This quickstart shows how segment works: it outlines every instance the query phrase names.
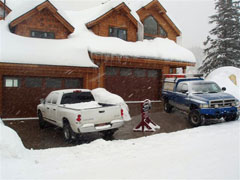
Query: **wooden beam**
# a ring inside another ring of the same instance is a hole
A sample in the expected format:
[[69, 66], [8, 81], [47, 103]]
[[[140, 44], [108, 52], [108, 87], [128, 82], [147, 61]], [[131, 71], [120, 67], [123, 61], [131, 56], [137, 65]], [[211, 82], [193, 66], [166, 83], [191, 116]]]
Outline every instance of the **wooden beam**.
[[0, 76], [0, 119], [2, 116], [3, 108], [2, 110], [3, 102], [3, 85], [4, 81], [3, 83], [3, 77], [1, 73]]

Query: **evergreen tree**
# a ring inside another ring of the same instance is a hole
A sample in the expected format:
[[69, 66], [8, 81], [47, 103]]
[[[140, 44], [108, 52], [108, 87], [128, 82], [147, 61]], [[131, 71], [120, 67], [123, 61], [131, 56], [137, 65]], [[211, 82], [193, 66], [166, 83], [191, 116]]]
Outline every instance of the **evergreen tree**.
[[214, 23], [215, 27], [208, 33], [210, 34], [204, 44], [207, 47], [203, 50], [206, 56], [201, 67], [199, 68], [200, 72], [208, 74], [213, 70], [223, 66], [232, 66], [240, 68], [240, 0], [235, 1], [231, 0], [217, 0], [215, 4], [216, 14], [210, 17], [209, 23], [212, 24]]

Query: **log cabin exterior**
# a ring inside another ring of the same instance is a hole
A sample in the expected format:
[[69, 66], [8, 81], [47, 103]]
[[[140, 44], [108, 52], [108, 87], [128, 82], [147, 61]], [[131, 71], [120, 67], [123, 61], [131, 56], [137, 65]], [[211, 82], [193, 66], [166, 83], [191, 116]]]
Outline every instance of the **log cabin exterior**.
[[[45, 97], [52, 90], [67, 88], [84, 88], [93, 89], [99, 87], [103, 87], [112, 92], [121, 96], [126, 100], [142, 100], [147, 98], [152, 100], [156, 100], [160, 98], [162, 74], [169, 73], [176, 73], [176, 68], [183, 68], [184, 72], [187, 66], [193, 66], [195, 62], [173, 60], [169, 61], [163, 59], [159, 59], [147, 57], [135, 57], [127, 55], [122, 55], [96, 52], [90, 49], [87, 51], [90, 60], [97, 66], [92, 66], [73, 65], [66, 63], [60, 64], [44, 64], [35, 62], [31, 63], [4, 61], [6, 59], [0, 59], [0, 117], [6, 118], [29, 117], [36, 117], [36, 107], [40, 99]], [[29, 38], [55, 39], [51, 41], [67, 40], [71, 34], [75, 31], [75, 27], [69, 23], [66, 19], [50, 1], [44, 1], [9, 22], [9, 33], [13, 33], [20, 36]], [[142, 40], [139, 34], [139, 22], [131, 13], [132, 10], [124, 3], [120, 4], [85, 23], [86, 28], [98, 36], [107, 37], [111, 36], [120, 38], [131, 43], [135, 43]], [[143, 26], [145, 33], [141, 35], [146, 39], [152, 39], [157, 37], [170, 39], [176, 42], [181, 33], [167, 15], [167, 12], [157, 0], [152, 0], [143, 7], [139, 8], [136, 12]], [[156, 24], [156, 32], [152, 32], [145, 26], [152, 22]], [[79, 56], [79, 62], [84, 57]]]
[[1, 1], [0, 2], [0, 21], [4, 19], [11, 11], [11, 9], [5, 4]]

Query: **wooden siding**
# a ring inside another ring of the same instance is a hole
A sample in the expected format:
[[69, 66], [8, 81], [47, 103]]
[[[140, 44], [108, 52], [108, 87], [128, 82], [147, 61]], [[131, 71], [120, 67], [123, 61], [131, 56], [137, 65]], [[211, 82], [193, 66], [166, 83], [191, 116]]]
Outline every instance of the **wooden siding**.
[[[96, 68], [84, 68], [78, 67], [56, 66], [34, 65], [14, 64], [0, 63], [0, 117], [2, 116], [3, 112], [3, 104], [6, 103], [6, 98], [7, 97], [3, 98], [3, 93], [7, 91], [8, 92], [9, 90], [9, 96], [13, 95], [14, 91], [25, 98], [26, 98], [28, 103], [31, 103], [31, 98], [33, 98], [32, 94], [36, 93], [40, 93], [44, 95], [50, 91], [51, 91], [51, 89], [45, 90], [47, 89], [37, 89], [36, 87], [35, 91], [30, 89], [18, 88], [4, 88], [3, 85], [3, 78], [8, 76], [11, 77], [16, 77], [24, 79], [26, 77], [40, 77], [44, 79], [45, 78], [60, 78], [64, 79], [69, 78], [79, 79], [83, 79], [83, 88], [92, 89], [96, 88], [98, 87], [98, 83], [96, 78], [98, 75], [98, 69]], [[23, 107], [23, 109], [28, 108], [26, 103], [25, 105], [27, 107]], [[28, 96], [28, 93], [31, 94], [31, 96]], [[10, 102], [8, 103], [12, 103], [14, 102]]]
[[120, 9], [120, 10], [113, 11], [107, 16], [99, 21], [98, 23], [91, 27], [91, 30], [97, 35], [107, 37], [109, 36], [109, 28], [111, 27], [115, 27], [125, 29], [127, 30], [127, 41], [131, 41], [133, 42], [137, 41], [137, 27], [129, 18], [126, 14], [126, 11], [124, 11]]
[[31, 30], [49, 32], [54, 32], [55, 34], [55, 38], [58, 39], [66, 39], [71, 32], [54, 16], [52, 15], [51, 11], [46, 8], [41, 11], [38, 11], [37, 13], [16, 25], [15, 28], [15, 34], [22, 35], [20, 36], [30, 37]]

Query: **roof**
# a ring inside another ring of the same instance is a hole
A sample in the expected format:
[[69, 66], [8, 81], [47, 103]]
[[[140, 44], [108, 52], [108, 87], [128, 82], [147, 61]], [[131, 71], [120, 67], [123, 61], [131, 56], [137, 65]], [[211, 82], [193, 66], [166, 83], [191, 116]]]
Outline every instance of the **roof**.
[[[123, 1], [111, 0], [106, 3], [100, 4], [90, 7], [72, 11], [69, 2], [71, 0], [52, 0], [48, 2], [53, 5], [52, 10], [58, 10], [57, 12], [68, 22], [75, 28], [74, 32], [70, 34], [68, 39], [63, 39], [59, 40], [55, 39], [45, 39], [31, 38], [19, 36], [10, 32], [8, 27], [8, 23], [15, 22], [15, 20], [27, 13], [33, 9], [37, 8], [41, 9], [45, 1], [41, 0], [8, 0], [8, 4], [12, 7], [12, 12], [6, 17], [6, 21], [0, 21], [1, 34], [0, 45], [0, 62], [11, 63], [36, 64], [69, 66], [88, 67], [97, 67], [90, 58], [88, 52], [99, 54], [119, 56], [143, 58], [161, 60], [186, 62], [195, 63], [195, 58], [192, 52], [180, 46], [173, 41], [162, 38], [156, 38], [153, 40], [146, 40], [134, 42], [129, 42], [113, 37], [104, 37], [95, 35], [95, 34], [87, 29], [86, 24], [107, 13], [114, 7], [118, 6], [124, 2], [124, 7], [128, 8], [131, 14], [137, 22], [141, 30], [141, 25], [142, 25], [136, 12], [140, 7], [144, 6], [150, 2], [150, 0], [136, 1], [125, 0]], [[68, 10], [65, 10], [64, 4], [68, 6]], [[74, 9], [76, 5], [74, 3], [72, 8]], [[79, 0], [78, 3], [84, 2]]]
[[[7, 4], [3, 5], [5, 4], [0, 0], [0, 6], [3, 10], [5, 8], [8, 15], [12, 10], [8, 7], [8, 5]], [[1, 16], [0, 19], [1, 21]]]
[[28, 18], [32, 16], [40, 11], [41, 11], [46, 8], [51, 12], [52, 12], [53, 16], [61, 22], [71, 33], [74, 31], [74, 27], [65, 19], [64, 18], [61, 14], [59, 14], [57, 9], [50, 1], [46, 0], [32, 9], [25, 13], [15, 19], [9, 24], [10, 28], [14, 27], [15, 26], [23, 21]]

